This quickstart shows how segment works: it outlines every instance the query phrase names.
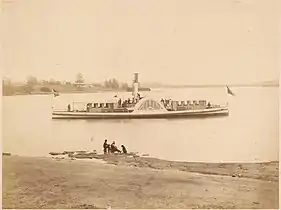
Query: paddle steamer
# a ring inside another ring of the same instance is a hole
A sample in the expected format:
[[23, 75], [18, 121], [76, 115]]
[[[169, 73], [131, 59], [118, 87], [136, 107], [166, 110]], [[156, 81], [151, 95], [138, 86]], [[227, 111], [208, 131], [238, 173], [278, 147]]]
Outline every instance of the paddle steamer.
[[223, 115], [228, 115], [229, 111], [227, 105], [223, 106], [209, 103], [205, 100], [193, 101], [177, 101], [169, 99], [162, 99], [158, 101], [148, 97], [141, 97], [139, 93], [138, 73], [136, 73], [133, 82], [133, 91], [132, 93], [133, 97], [125, 100], [122, 100], [116, 96], [114, 97], [113, 101], [107, 102], [88, 102], [84, 103], [84, 108], [79, 110], [74, 108], [75, 102], [74, 102], [72, 107], [69, 105], [67, 110], [59, 111], [61, 110], [54, 110], [52, 114], [52, 119], [131, 119], [156, 118], [160, 118], [203, 117]]

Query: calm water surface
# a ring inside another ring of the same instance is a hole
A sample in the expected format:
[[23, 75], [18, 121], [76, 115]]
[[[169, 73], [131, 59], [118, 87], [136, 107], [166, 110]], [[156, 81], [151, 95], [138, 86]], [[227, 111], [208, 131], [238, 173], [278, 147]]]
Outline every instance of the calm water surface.
[[[141, 94], [157, 98], [163, 97], [172, 97], [173, 99], [192, 100], [206, 99], [216, 103], [229, 103], [230, 115], [226, 117], [195, 119], [163, 119], [147, 120], [143, 119], [127, 120], [51, 120], [52, 105], [57, 109], [65, 109], [68, 103], [75, 101], [90, 101], [110, 99], [117, 93], [77, 94], [63, 94], [59, 97], [54, 98], [50, 95], [32, 96], [12, 96], [3, 98], [3, 151], [26, 156], [45, 156], [51, 151], [78, 150], [90, 150], [95, 149], [102, 153], [102, 143], [106, 137], [111, 143], [114, 139], [119, 147], [123, 143], [129, 151], [138, 152], [142, 154], [147, 153], [151, 156], [171, 160], [217, 162], [245, 162], [278, 160], [278, 88], [233, 88], [236, 97], [228, 96], [224, 88], [198, 89], [166, 89], [143, 93]], [[131, 93], [119, 93], [119, 97], [128, 97]]]

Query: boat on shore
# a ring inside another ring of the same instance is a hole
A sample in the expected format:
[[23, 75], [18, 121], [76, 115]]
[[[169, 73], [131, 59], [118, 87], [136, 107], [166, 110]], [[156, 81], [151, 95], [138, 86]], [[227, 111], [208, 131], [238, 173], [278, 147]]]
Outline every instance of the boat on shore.
[[157, 100], [147, 97], [141, 97], [138, 91], [138, 75], [136, 72], [135, 77], [133, 84], [133, 97], [128, 99], [124, 100], [115, 96], [113, 101], [105, 102], [82, 102], [84, 108], [80, 109], [75, 109], [75, 101], [72, 106], [72, 109], [69, 103], [67, 110], [54, 110], [52, 114], [52, 119], [143, 119], [176, 118], [197, 117], [220, 116], [224, 116], [229, 114], [228, 105], [223, 106], [209, 103], [205, 100], [193, 101], [177, 101], [170, 99], [169, 100], [165, 99]]

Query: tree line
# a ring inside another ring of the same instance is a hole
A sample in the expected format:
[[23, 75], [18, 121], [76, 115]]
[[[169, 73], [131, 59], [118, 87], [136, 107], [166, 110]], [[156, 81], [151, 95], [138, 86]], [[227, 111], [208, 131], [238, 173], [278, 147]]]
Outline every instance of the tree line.
[[61, 87], [62, 89], [67, 88], [81, 90], [83, 91], [84, 88], [98, 87], [106, 89], [118, 89], [127, 90], [129, 86], [127, 83], [123, 83], [118, 81], [117, 79], [113, 78], [105, 80], [103, 83], [99, 83], [85, 84], [84, 76], [82, 73], [78, 73], [74, 82], [66, 81], [62, 81], [56, 80], [52, 78], [48, 80], [38, 80], [36, 77], [32, 76], [27, 76], [26, 81], [23, 83], [19, 85], [14, 85], [12, 81], [8, 78], [3, 78], [2, 81], [2, 85], [3, 95], [13, 95], [13, 94], [18, 92], [24, 94], [32, 93], [32, 92], [36, 90], [38, 92], [50, 92], [52, 91], [52, 87]]

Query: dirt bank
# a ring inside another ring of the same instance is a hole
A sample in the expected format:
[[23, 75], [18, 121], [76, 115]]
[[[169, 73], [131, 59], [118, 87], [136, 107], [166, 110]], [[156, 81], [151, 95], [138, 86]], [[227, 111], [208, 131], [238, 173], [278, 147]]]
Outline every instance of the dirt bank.
[[[109, 207], [114, 208], [240, 208], [278, 208], [278, 162], [259, 164], [216, 164], [194, 163], [181, 163], [141, 157], [106, 156], [96, 156], [111, 164], [97, 163], [91, 160], [86, 161], [74, 160], [57, 160], [49, 158], [37, 158], [10, 156], [3, 156], [3, 208], [105, 208]], [[233, 173], [238, 174], [232, 178]]]
[[193, 172], [205, 174], [215, 175], [232, 176], [237, 176], [241, 177], [259, 179], [267, 181], [278, 181], [279, 177], [279, 162], [253, 163], [208, 163], [188, 162], [170, 161], [158, 159], [157, 158], [132, 156], [116, 155], [95, 155], [95, 158], [103, 160], [110, 164], [119, 165], [126, 165], [130, 166], [150, 168], [162, 170], [165, 169], [175, 169], [180, 171]]

